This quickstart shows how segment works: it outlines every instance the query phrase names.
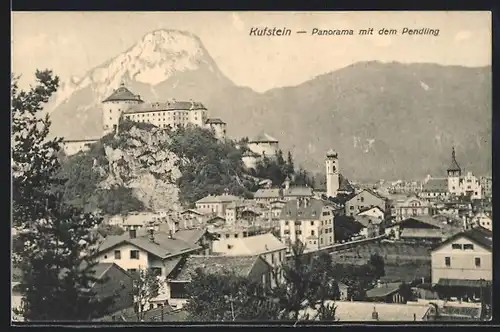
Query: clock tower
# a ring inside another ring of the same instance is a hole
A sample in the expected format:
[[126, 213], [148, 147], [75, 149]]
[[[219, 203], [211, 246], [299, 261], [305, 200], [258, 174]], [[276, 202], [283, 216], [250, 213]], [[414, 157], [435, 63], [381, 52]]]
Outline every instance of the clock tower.
[[339, 178], [339, 173], [338, 156], [336, 152], [330, 149], [327, 153], [325, 162], [326, 166], [326, 177], [327, 197], [336, 197], [339, 187], [340, 183]]

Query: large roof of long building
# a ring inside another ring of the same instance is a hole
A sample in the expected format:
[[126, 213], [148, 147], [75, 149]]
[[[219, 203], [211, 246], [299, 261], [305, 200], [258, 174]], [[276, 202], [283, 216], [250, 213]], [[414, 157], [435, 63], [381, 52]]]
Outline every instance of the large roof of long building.
[[278, 143], [278, 140], [271, 136], [265, 133], [262, 133], [249, 140], [249, 143]]
[[209, 274], [218, 274], [226, 272], [234, 273], [239, 276], [246, 277], [248, 276], [257, 260], [262, 258], [259, 256], [196, 256], [194, 255], [187, 258], [186, 262], [183, 265], [175, 279], [181, 281], [189, 281], [198, 268]]
[[153, 112], [166, 111], [175, 111], [179, 110], [183, 111], [200, 110], [206, 110], [205, 106], [201, 102], [187, 101], [177, 101], [173, 100], [173, 101], [147, 103], [136, 105], [131, 105], [124, 113], [128, 114], [141, 113]]
[[141, 96], [135, 95], [122, 84], [118, 89], [114, 90], [112, 94], [102, 102], [119, 101], [136, 101], [142, 103], [144, 102], [142, 101], [140, 97]]
[[212, 195], [206, 196], [195, 202], [198, 203], [228, 203], [237, 201], [242, 200], [242, 198], [232, 195], [226, 194], [222, 194], [224, 195]]
[[219, 118], [210, 118], [206, 120], [206, 124], [227, 124]]
[[267, 252], [275, 251], [285, 249], [287, 248], [285, 244], [278, 240], [272, 233], [263, 234], [241, 238], [235, 238], [223, 240], [233, 247], [230, 250], [223, 252], [227, 255], [232, 255], [230, 256], [238, 255], [243, 256], [258, 255]]
[[432, 178], [427, 181], [427, 183], [423, 184], [422, 189], [423, 192], [430, 192], [443, 193], [448, 192], [448, 180], [444, 178]]
[[183, 240], [175, 238], [175, 234], [172, 239], [168, 234], [162, 232], [155, 232], [154, 237], [154, 243], [149, 239], [148, 235], [138, 236], [131, 239], [128, 233], [118, 236], [107, 236], [104, 241], [100, 244], [99, 249], [100, 252], [104, 252], [120, 245], [128, 243], [153, 255], [163, 259], [168, 257], [177, 255], [199, 249], [199, 247], [193, 243], [189, 243]]
[[315, 199], [309, 199], [309, 202], [303, 202], [298, 204], [297, 200], [292, 200], [288, 201], [281, 211], [280, 219], [291, 220], [315, 220], [320, 218], [322, 214], [323, 208], [327, 206], [323, 201]]

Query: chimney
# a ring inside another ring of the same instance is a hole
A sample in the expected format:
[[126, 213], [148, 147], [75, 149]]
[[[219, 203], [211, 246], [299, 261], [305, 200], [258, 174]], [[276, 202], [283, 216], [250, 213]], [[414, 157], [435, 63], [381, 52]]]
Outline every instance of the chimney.
[[155, 231], [153, 227], [150, 227], [148, 230], [148, 237], [149, 241], [153, 243], [155, 242], [154, 231]]
[[375, 306], [373, 309], [372, 315], [372, 319], [378, 321], [379, 319], [378, 311], [377, 313]]
[[132, 239], [136, 238], [136, 230], [134, 229], [129, 229], [129, 235], [130, 239]]

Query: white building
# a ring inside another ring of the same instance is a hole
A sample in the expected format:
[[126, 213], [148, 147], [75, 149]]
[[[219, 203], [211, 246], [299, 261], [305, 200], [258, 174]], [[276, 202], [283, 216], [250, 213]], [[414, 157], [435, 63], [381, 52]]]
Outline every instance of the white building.
[[470, 222], [470, 227], [474, 227], [479, 226], [489, 230], [490, 231], [492, 231], [493, 224], [492, 219], [487, 214], [483, 212], [479, 212], [473, 217], [472, 218]]
[[452, 152], [452, 158], [451, 165], [447, 168], [448, 180], [448, 193], [459, 196], [464, 195], [470, 195], [472, 199], [481, 199], [482, 195], [482, 191], [481, 187], [480, 180], [474, 176], [471, 172], [467, 172], [463, 177], [462, 170], [457, 162], [455, 153], [455, 149], [453, 147]]
[[326, 178], [327, 194], [326, 192], [327, 197], [336, 197], [340, 186], [339, 171], [338, 156], [336, 152], [330, 149], [327, 153], [325, 162], [326, 168]]
[[102, 102], [103, 129], [106, 134], [115, 130], [116, 130], [121, 116], [124, 111], [133, 105], [139, 105], [144, 103], [144, 102], [139, 95], [135, 95], [126, 88], [123, 83], [118, 89], [114, 90], [112, 94]]
[[279, 149], [279, 141], [271, 136], [267, 134], [263, 133], [249, 140], [248, 145], [249, 150], [260, 156], [266, 156], [270, 158], [274, 157], [277, 153]]
[[95, 143], [100, 139], [98, 138], [91, 138], [87, 139], [73, 139], [63, 140], [63, 144], [62, 145], [64, 153], [68, 156], [74, 155], [75, 154], [81, 151], [87, 151], [89, 150], [91, 145]]
[[117, 129], [119, 121], [122, 116], [132, 121], [137, 122], [149, 123], [161, 128], [184, 126], [189, 124], [200, 127], [214, 130], [214, 133], [217, 138], [224, 139], [226, 135], [226, 123], [219, 119], [209, 119], [207, 110], [203, 104], [199, 102], [189, 101], [178, 101], [174, 100], [163, 102], [154, 102], [146, 103], [141, 99], [139, 95], [135, 95], [122, 84], [119, 88], [114, 91], [111, 95], [102, 102], [103, 110], [103, 127], [105, 134]]
[[331, 207], [321, 200], [302, 198], [288, 201], [281, 211], [280, 220], [280, 238], [285, 243], [295, 243], [298, 239], [306, 246], [306, 250], [317, 250], [334, 244], [334, 215]]

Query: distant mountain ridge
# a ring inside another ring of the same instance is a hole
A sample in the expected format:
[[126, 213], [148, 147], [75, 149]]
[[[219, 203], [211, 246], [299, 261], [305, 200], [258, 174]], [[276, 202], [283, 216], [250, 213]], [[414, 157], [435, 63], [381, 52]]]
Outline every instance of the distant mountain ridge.
[[369, 62], [358, 63], [317, 77], [296, 86], [273, 89], [263, 93], [258, 93], [249, 88], [237, 86], [221, 72], [198, 38], [189, 32], [173, 30], [157, 30], [146, 35], [127, 51], [91, 70], [83, 77], [62, 85], [49, 109], [53, 123], [53, 134], [69, 138], [95, 137], [102, 135], [101, 101], [123, 82], [134, 93], [149, 101], [162, 101], [170, 98], [201, 101], [209, 110], [210, 116], [222, 118], [228, 125], [228, 136], [237, 138], [265, 132], [277, 138], [284, 150], [293, 150], [298, 163], [313, 171], [322, 170], [325, 151], [332, 148], [339, 152], [341, 170], [348, 178], [416, 178], [431, 174], [442, 177], [449, 162], [452, 145], [456, 147], [458, 159], [462, 166], [479, 174], [491, 172], [491, 67], [471, 68], [430, 64], [413, 64]]

